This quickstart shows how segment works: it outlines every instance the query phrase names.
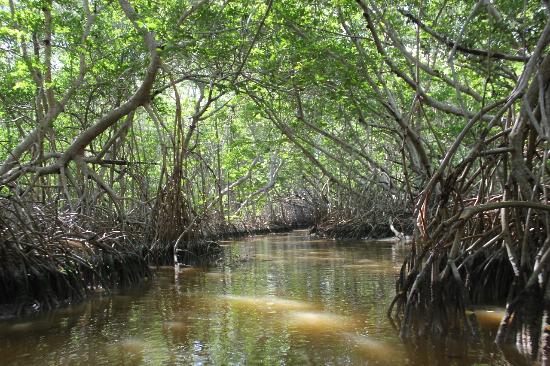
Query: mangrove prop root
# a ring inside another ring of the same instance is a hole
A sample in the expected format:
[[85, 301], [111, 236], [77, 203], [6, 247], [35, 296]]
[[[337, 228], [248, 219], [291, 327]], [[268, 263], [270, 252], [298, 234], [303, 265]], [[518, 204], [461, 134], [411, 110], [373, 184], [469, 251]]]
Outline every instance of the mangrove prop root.
[[130, 237], [113, 224], [114, 220], [107, 218], [92, 218], [81, 215], [58, 212], [47, 206], [21, 202], [13, 198], [0, 198], [0, 289], [0, 317], [13, 317], [80, 301], [95, 292], [108, 290], [114, 287], [134, 284], [151, 275], [142, 253], [138, 239]]
[[[400, 326], [402, 338], [411, 343], [420, 342], [419, 338], [428, 335], [438, 337], [462, 335], [466, 339], [474, 339], [476, 323], [468, 320], [467, 314], [473, 304], [506, 305], [506, 314], [500, 325], [495, 342], [507, 352], [528, 361], [537, 359], [544, 364], [549, 364], [549, 333], [548, 318], [550, 306], [549, 284], [550, 266], [550, 251], [548, 189], [550, 184], [548, 161], [550, 130], [546, 113], [550, 110], [550, 55], [541, 56], [536, 67], [526, 67], [524, 78], [531, 80], [530, 84], [520, 83], [499, 115], [518, 116], [512, 120], [496, 120], [487, 127], [481, 127], [480, 139], [460, 161], [433, 178], [429, 188], [421, 195], [416, 214], [417, 222], [422, 224], [414, 238], [414, 249], [403, 265], [397, 284], [397, 291], [390, 314]], [[501, 123], [500, 131], [495, 139], [490, 137], [490, 128]], [[483, 154], [483, 150], [492, 150], [492, 154]]]

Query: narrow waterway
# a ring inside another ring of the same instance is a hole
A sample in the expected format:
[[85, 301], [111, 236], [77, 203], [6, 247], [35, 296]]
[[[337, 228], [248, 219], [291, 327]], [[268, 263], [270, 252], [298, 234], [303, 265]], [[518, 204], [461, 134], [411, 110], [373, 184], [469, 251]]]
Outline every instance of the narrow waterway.
[[310, 240], [301, 230], [289, 234], [263, 236], [235, 242], [225, 242], [225, 260], [222, 265], [208, 269], [185, 269], [175, 272], [173, 268], [158, 268], [153, 280], [142, 286], [94, 298], [83, 304], [42, 315], [37, 318], [0, 323], [0, 365], [6, 365], [228, 365], [282, 365], [447, 364], [501, 363], [491, 348], [468, 352], [460, 357], [446, 352], [406, 352], [386, 316], [388, 306], [394, 294], [395, 278], [406, 249], [384, 242]]

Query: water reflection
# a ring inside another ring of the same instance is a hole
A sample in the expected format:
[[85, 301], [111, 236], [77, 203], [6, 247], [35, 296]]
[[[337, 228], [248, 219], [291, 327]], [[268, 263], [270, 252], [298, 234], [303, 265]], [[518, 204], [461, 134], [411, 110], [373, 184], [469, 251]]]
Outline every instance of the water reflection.
[[[394, 330], [387, 320], [385, 312], [394, 294], [395, 275], [405, 252], [389, 243], [341, 242], [308, 239], [301, 231], [286, 235], [258, 237], [237, 242], [226, 242], [226, 262], [219, 267], [210, 269], [161, 267], [154, 269], [156, 276], [150, 283], [110, 295], [100, 295], [85, 303], [42, 315], [38, 318], [15, 321], [0, 324], [0, 364], [5, 365], [182, 365], [193, 364], [234, 365], [257, 364], [313, 365], [414, 364], [452, 364], [458, 361], [432, 349], [425, 352], [406, 354]], [[456, 364], [493, 363], [494, 357], [482, 353], [468, 354]]]

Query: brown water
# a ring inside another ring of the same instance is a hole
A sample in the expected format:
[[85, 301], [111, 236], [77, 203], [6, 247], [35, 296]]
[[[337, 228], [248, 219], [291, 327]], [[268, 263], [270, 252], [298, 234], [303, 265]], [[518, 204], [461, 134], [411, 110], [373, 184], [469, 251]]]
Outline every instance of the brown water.
[[262, 365], [361, 365], [382, 364], [391, 365], [458, 364], [503, 364], [490, 348], [470, 352], [458, 358], [447, 351], [406, 352], [386, 316], [386, 310], [394, 294], [395, 277], [405, 251], [388, 243], [311, 240], [301, 230], [285, 235], [256, 237], [248, 240], [224, 243], [226, 260], [224, 265], [206, 270], [187, 269], [176, 272], [171, 267], [157, 269], [155, 278], [147, 284], [106, 296], [96, 297], [83, 304], [44, 314], [39, 317], [0, 324], [0, 365]]

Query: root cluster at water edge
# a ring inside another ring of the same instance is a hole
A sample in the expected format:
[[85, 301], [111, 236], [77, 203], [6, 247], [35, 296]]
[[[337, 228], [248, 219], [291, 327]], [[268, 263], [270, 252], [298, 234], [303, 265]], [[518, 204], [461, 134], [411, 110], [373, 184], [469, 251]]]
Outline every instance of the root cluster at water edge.
[[34, 204], [27, 204], [11, 199], [0, 199], [0, 317], [13, 317], [80, 301], [93, 293], [136, 283], [149, 276], [150, 272], [137, 239], [128, 236], [128, 231], [122, 231], [106, 218], [94, 218], [65, 213], [53, 212], [51, 207]]

